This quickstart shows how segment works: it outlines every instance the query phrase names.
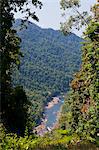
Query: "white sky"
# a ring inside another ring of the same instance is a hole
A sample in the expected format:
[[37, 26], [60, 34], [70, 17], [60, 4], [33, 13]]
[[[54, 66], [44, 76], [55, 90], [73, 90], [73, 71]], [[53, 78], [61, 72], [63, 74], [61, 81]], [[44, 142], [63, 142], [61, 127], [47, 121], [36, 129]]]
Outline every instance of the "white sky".
[[[60, 22], [64, 22], [65, 21], [61, 15], [63, 11], [60, 8], [60, 0], [39, 0], [42, 1], [43, 5], [42, 9], [40, 10], [41, 9], [36, 9], [36, 13], [39, 18], [39, 22], [34, 21], [30, 19], [30, 21], [31, 21], [43, 28], [47, 28], [60, 29]], [[82, 7], [80, 8], [83, 10], [87, 10], [89, 11], [91, 7], [96, 1], [97, 0], [81, 0]], [[76, 31], [74, 31], [74, 33], [80, 36], [82, 35], [83, 30], [78, 31], [80, 32]], [[14, 15], [16, 16], [14, 17], [18, 18], [22, 18], [22, 14], [18, 13]], [[31, 5], [31, 9], [35, 9], [32, 7]], [[67, 16], [69, 15], [67, 12]]]

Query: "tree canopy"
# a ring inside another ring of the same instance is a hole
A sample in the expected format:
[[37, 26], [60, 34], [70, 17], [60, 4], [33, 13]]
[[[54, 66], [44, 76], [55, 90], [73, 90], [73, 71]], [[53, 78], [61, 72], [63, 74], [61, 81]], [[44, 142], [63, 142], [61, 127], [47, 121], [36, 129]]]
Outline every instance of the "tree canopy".
[[[92, 18], [92, 17], [87, 10], [85, 11], [81, 11], [80, 9], [81, 5], [81, 1], [79, 0], [61, 0], [60, 2], [61, 8], [64, 12], [63, 14], [64, 18], [66, 18], [64, 23], [61, 23], [61, 29], [65, 34], [71, 32], [73, 32], [73, 28], [74, 29], [80, 30], [82, 27], [83, 26], [87, 26], [91, 20]], [[70, 12], [70, 16], [69, 14], [68, 12]]]

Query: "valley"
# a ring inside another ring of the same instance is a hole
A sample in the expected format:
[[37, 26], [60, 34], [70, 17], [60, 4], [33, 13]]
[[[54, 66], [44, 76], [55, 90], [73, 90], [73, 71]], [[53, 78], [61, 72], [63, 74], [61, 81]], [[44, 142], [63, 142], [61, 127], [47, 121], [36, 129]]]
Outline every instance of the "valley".
[[17, 19], [14, 25], [14, 27], [17, 31], [18, 36], [20, 37], [22, 41], [20, 46], [24, 57], [21, 58], [20, 67], [18, 72], [17, 68], [16, 71], [14, 69], [13, 78], [13, 82], [15, 86], [19, 85], [23, 86], [27, 94], [28, 99], [32, 102], [32, 113], [33, 119], [36, 124], [40, 124], [40, 119], [44, 110], [45, 105], [52, 100], [51, 99], [51, 98], [57, 96], [57, 95], [67, 93], [69, 90], [69, 85], [71, 81], [73, 78], [73, 74], [77, 71], [79, 70], [81, 63], [81, 42], [84, 40], [72, 33], [66, 36], [64, 36], [62, 32], [58, 30], [48, 29], [44, 29], [30, 22], [26, 22], [27, 29], [25, 28], [19, 30], [21, 26], [21, 20]]
[[[99, 84], [98, 80], [99, 76], [99, 3], [98, 5], [99, 0], [86, 2], [79, 0], [60, 0], [60, 4], [52, 3], [54, 1], [40, 0], [0, 0], [1, 11], [0, 22], [0, 57], [1, 55], [0, 64], [0, 106], [0, 150], [99, 150]], [[61, 23], [61, 18], [57, 19], [60, 11], [58, 7], [61, 7], [63, 21]], [[46, 21], [50, 22], [50, 25], [45, 26]], [[61, 28], [57, 28], [58, 22], [60, 22]], [[41, 26], [40, 22], [44, 16], [44, 19]], [[33, 21], [38, 21], [37, 26]], [[17, 19], [16, 14], [17, 16], [22, 19]], [[82, 37], [76, 36], [82, 34]]]

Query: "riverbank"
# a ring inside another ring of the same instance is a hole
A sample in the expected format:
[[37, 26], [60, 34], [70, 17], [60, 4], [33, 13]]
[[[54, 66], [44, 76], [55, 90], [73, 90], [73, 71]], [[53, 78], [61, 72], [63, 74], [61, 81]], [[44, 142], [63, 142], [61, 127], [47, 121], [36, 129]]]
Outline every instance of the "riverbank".
[[58, 104], [60, 99], [58, 98], [60, 97], [53, 97], [52, 101], [48, 103], [46, 107], [44, 108], [48, 109], [52, 108], [55, 104]]

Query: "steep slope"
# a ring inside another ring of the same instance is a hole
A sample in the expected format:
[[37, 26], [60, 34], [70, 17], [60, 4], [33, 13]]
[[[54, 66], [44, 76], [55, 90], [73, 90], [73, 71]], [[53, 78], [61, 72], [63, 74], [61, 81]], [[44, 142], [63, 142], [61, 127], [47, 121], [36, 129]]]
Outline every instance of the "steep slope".
[[[81, 43], [79, 43], [83, 40], [77, 36], [76, 35], [71, 33], [70, 35], [66, 36], [63, 35], [60, 31], [51, 29], [43, 29], [34, 24], [30, 22], [26, 22], [27, 28], [28, 29], [24, 28], [21, 30], [19, 30], [21, 22], [19, 18], [14, 25], [18, 32], [19, 37], [23, 40], [22, 41], [21, 45], [24, 56], [21, 60], [21, 65], [19, 70], [19, 74], [15, 73], [16, 78], [15, 79], [14, 83], [23, 85], [27, 92], [31, 100], [36, 101], [36, 108], [38, 108], [38, 111], [42, 109], [42, 105], [46, 102], [46, 97], [52, 94], [63, 93], [68, 91], [69, 89], [69, 83], [71, 80], [74, 73], [79, 69], [81, 61], [81, 49], [80, 51]], [[41, 102], [43, 101], [44, 103]]]
[[[38, 90], [40, 90], [45, 87], [51, 90], [51, 91], [66, 92], [68, 89], [69, 85], [69, 81], [71, 80], [73, 73], [79, 69], [80, 61], [80, 57], [81, 53], [80, 48], [81, 44], [79, 43], [83, 40], [80, 38], [73, 34], [69, 34], [71, 35], [65, 37], [60, 31], [56, 31], [52, 29], [43, 29], [39, 27], [34, 24], [29, 22], [27, 26], [27, 28], [17, 32], [22, 40], [22, 51], [24, 55], [24, 57], [21, 62], [20, 73], [19, 79], [20, 81], [25, 87], [33, 90], [38, 88]], [[18, 27], [20, 24], [20, 20], [17, 20], [15, 25]]]

